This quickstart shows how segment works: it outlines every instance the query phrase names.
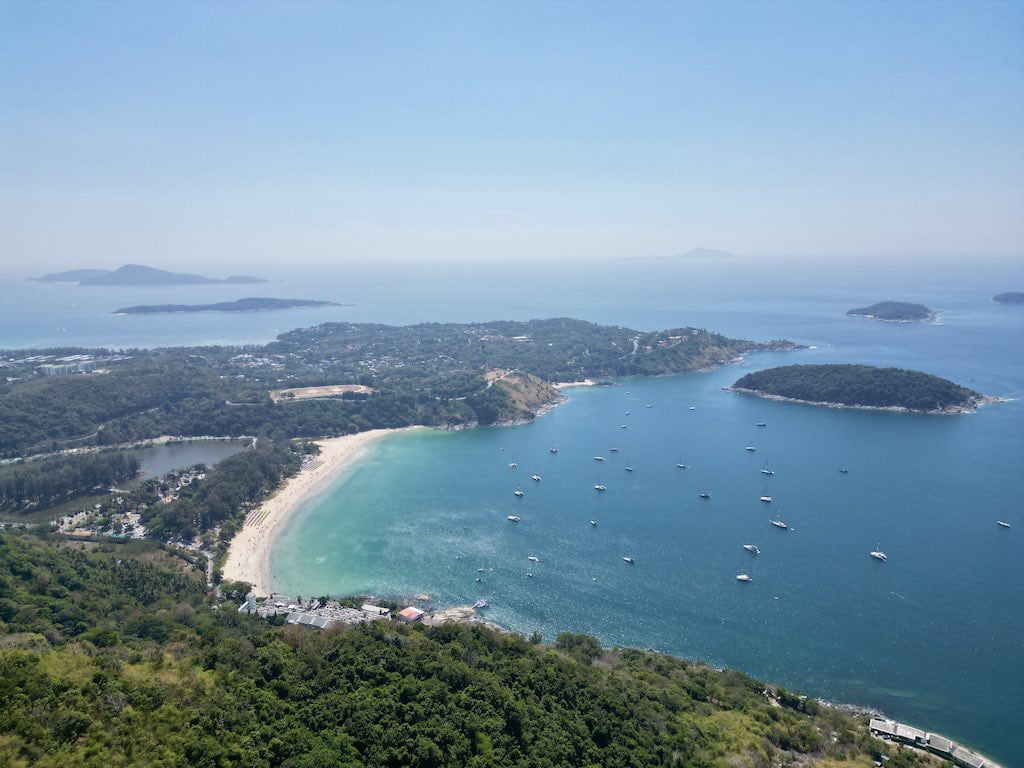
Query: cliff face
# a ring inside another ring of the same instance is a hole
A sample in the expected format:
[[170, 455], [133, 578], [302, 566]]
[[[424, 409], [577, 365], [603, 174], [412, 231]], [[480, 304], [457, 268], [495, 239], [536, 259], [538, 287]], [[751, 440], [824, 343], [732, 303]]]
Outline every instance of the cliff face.
[[493, 386], [497, 387], [507, 395], [510, 408], [507, 413], [501, 413], [504, 420], [528, 420], [563, 401], [565, 397], [549, 383], [534, 375], [519, 371], [512, 371], [495, 380]]

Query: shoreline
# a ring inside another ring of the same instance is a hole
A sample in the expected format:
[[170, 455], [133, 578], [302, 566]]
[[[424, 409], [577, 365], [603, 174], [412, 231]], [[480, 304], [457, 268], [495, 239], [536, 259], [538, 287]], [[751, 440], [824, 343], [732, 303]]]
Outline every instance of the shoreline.
[[724, 391], [754, 396], [773, 401], [793, 403], [838, 409], [846, 409], [920, 414], [929, 415], [961, 415], [975, 413], [982, 406], [1004, 402], [1002, 398], [991, 396], [983, 396], [975, 400], [971, 404], [944, 409], [919, 410], [900, 406], [873, 406], [806, 400], [768, 393], [753, 389], [737, 387], [722, 387]]
[[376, 429], [349, 435], [312, 441], [322, 449], [310, 464], [291, 477], [247, 516], [242, 528], [231, 540], [222, 571], [223, 580], [250, 582], [256, 596], [269, 596], [272, 587], [269, 569], [271, 550], [281, 530], [303, 503], [322, 489], [364, 453], [369, 444], [384, 436], [423, 427], [413, 426], [401, 428]]

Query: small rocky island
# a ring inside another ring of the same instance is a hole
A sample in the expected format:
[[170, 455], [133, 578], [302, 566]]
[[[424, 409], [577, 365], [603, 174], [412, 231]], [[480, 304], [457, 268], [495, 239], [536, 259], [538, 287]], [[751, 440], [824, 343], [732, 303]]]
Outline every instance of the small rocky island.
[[49, 274], [36, 278], [30, 278], [31, 281], [46, 283], [75, 283], [85, 286], [151, 286], [217, 284], [248, 284], [268, 282], [262, 278], [240, 275], [221, 279], [186, 273], [177, 273], [142, 265], [128, 264], [115, 270], [95, 269], [79, 269]]
[[960, 413], [972, 411], [992, 399], [947, 380], [921, 372], [897, 368], [883, 368], [865, 365], [832, 364], [828, 365], [790, 365], [750, 373], [737, 380], [728, 390], [772, 399], [838, 407], [847, 407], [927, 413]]
[[1024, 292], [1005, 292], [994, 296], [992, 300], [996, 303], [1005, 304], [1024, 304]]
[[847, 311], [846, 315], [867, 317], [872, 319], [896, 322], [925, 322], [934, 320], [938, 315], [935, 311], [921, 304], [891, 301], [882, 301], [866, 307], [851, 309]]
[[314, 300], [264, 298], [250, 297], [234, 301], [194, 305], [180, 304], [142, 305], [122, 308], [115, 310], [114, 314], [126, 315], [133, 314], [192, 313], [203, 312], [251, 312], [327, 306], [344, 306], [335, 302]]

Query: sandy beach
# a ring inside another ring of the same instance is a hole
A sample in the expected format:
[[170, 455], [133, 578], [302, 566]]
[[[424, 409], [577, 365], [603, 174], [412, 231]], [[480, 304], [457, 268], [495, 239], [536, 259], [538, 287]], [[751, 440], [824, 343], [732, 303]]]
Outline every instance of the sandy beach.
[[321, 450], [318, 456], [248, 515], [242, 529], [232, 540], [222, 572], [225, 580], [250, 582], [257, 596], [270, 595], [269, 560], [272, 546], [281, 528], [304, 501], [321, 489], [345, 467], [360, 455], [370, 443], [385, 435], [419, 427], [409, 427], [402, 429], [376, 429], [352, 435], [315, 441]]

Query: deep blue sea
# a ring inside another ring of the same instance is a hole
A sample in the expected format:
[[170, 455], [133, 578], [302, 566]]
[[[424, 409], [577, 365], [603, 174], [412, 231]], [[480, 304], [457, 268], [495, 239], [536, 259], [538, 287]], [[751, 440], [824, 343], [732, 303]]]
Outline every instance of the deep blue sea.
[[[598, 268], [447, 268], [302, 275], [259, 286], [141, 289], [92, 288], [0, 281], [0, 346], [69, 345], [123, 347], [266, 340], [290, 328], [334, 319], [400, 323], [568, 316], [644, 329], [692, 325], [752, 339], [787, 338], [810, 346], [802, 351], [751, 355], [744, 363], [709, 372], [568, 390], [571, 400], [529, 425], [451, 433], [422, 431], [385, 438], [299, 514], [274, 550], [274, 585], [291, 593], [431, 594], [436, 605], [489, 600], [488, 618], [522, 632], [587, 631], [608, 644], [646, 647], [733, 668], [813, 695], [869, 706], [971, 745], [1010, 766], [1024, 761], [1015, 730], [1024, 708], [1024, 308], [992, 304], [993, 293], [1024, 289], [1024, 269], [1019, 262], [977, 266], [887, 262], [831, 264], [734, 262], [721, 264], [623, 262]], [[721, 390], [748, 370], [799, 362], [853, 362], [917, 368], [1008, 400], [966, 416], [928, 416], [831, 409], [766, 401]], [[113, 316], [110, 311], [126, 304], [224, 300], [248, 295], [331, 299], [356, 306], [254, 315]], [[920, 301], [943, 312], [938, 324], [891, 324], [844, 316], [847, 309], [885, 299]], [[885, 564], [868, 557], [877, 548], [888, 554]], [[772, 518], [786, 521], [788, 532], [769, 525]], [[756, 544], [762, 554], [750, 556], [742, 544]]]

